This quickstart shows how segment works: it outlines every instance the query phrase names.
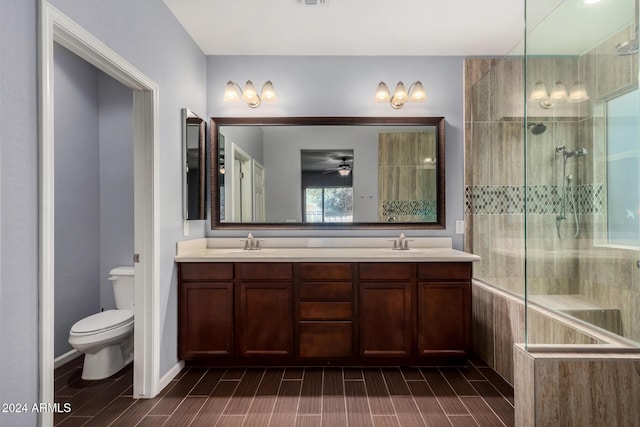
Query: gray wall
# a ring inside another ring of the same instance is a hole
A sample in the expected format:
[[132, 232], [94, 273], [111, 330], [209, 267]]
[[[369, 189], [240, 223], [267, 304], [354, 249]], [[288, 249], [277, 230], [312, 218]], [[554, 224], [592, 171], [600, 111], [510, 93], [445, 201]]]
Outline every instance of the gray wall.
[[98, 84], [100, 172], [100, 265], [98, 281], [101, 291], [100, 297], [101, 305], [105, 310], [115, 308], [115, 303], [112, 284], [108, 279], [108, 274], [111, 269], [124, 265], [131, 265], [134, 249], [134, 199], [133, 176], [134, 171], [133, 158], [133, 95], [132, 91], [100, 71]]
[[69, 329], [79, 319], [98, 312], [100, 307], [100, 285], [99, 278], [100, 256], [100, 179], [98, 97], [98, 70], [66, 49], [56, 44], [54, 49], [55, 155], [55, 329], [54, 349], [56, 358], [72, 349], [68, 342]]
[[[0, 82], [0, 305], [0, 379], [0, 402], [38, 402], [38, 165], [37, 50], [37, 0], [5, 0], [0, 15]], [[2, 423], [16, 427], [37, 425], [37, 414], [6, 414], [2, 415]]]
[[[35, 0], [8, 0], [3, 3], [0, 18], [0, 53], [3, 58], [12, 58], [0, 64], [0, 141], [0, 238], [0, 337], [4, 343], [0, 348], [0, 402], [38, 402], [38, 179], [37, 4]], [[160, 324], [162, 336], [160, 362], [160, 376], [177, 362], [176, 275], [174, 261], [175, 241], [182, 240], [181, 153], [181, 107], [188, 107], [203, 116], [206, 109], [206, 60], [204, 55], [160, 0], [90, 2], [75, 0], [56, 0], [51, 3], [150, 77], [159, 85], [160, 193], [160, 297]], [[32, 426], [37, 424], [37, 414], [15, 415], [3, 414], [3, 423], [14, 426]], [[192, 224], [190, 238], [204, 236], [204, 221]]]
[[[409, 235], [420, 236], [451, 236], [455, 248], [462, 249], [463, 245], [462, 235], [454, 235], [455, 221], [463, 219], [463, 171], [464, 165], [463, 128], [463, 57], [370, 57], [298, 56], [294, 57], [274, 56], [207, 56], [207, 81], [208, 115], [214, 117], [307, 116], [444, 116], [446, 120], [446, 231], [408, 230]], [[407, 104], [401, 110], [394, 110], [387, 104], [373, 103], [373, 97], [378, 84], [383, 79], [392, 89], [399, 79], [408, 85], [416, 80], [421, 80], [427, 93], [427, 103]], [[258, 109], [251, 109], [244, 103], [227, 103], [222, 100], [227, 80], [234, 80], [242, 86], [247, 80], [252, 80], [258, 90], [267, 79], [273, 81], [279, 101], [273, 103], [263, 103]], [[384, 236], [399, 234], [394, 231], [290, 231], [260, 230], [259, 236], [333, 235], [369, 236], [373, 234]], [[247, 234], [243, 231], [210, 230], [208, 225], [206, 232], [208, 236], [233, 236]]]

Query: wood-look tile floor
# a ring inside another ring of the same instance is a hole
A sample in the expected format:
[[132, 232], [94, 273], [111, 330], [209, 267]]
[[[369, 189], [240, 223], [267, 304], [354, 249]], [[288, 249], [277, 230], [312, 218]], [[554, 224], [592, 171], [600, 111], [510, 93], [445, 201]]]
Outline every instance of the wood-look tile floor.
[[276, 426], [328, 426], [332, 427], [351, 426], [442, 426], [455, 427], [478, 426], [514, 426], [513, 388], [480, 360], [474, 360], [465, 368], [352, 368], [327, 367], [323, 368], [186, 368], [154, 399], [132, 399], [132, 371], [130, 367], [108, 379], [99, 381], [84, 381], [80, 379], [82, 358], [56, 369], [55, 390], [56, 403], [71, 403], [71, 413], [55, 415], [55, 426]]

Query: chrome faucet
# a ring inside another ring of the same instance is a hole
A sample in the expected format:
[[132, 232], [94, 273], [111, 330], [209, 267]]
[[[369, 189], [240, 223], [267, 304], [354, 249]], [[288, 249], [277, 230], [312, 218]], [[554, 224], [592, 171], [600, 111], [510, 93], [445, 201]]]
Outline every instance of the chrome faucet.
[[244, 250], [261, 250], [260, 240], [254, 238], [254, 236], [250, 232], [247, 237], [244, 241]]
[[392, 249], [395, 250], [409, 250], [409, 248], [408, 244], [409, 240], [405, 237], [404, 233], [401, 233], [398, 239], [394, 239]]

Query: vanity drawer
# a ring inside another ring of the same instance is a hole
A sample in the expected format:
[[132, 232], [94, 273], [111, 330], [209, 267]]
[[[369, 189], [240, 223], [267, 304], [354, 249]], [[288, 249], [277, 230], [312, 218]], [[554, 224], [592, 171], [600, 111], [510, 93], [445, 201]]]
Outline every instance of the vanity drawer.
[[415, 273], [416, 265], [412, 263], [361, 263], [359, 266], [359, 276], [361, 280], [394, 280], [394, 281], [411, 279], [415, 277]]
[[300, 302], [300, 320], [348, 320], [352, 318], [352, 303], [348, 302]]
[[233, 263], [210, 263], [179, 263], [181, 280], [188, 281], [198, 281], [221, 280], [229, 280], [233, 279]]
[[240, 279], [269, 280], [291, 280], [293, 277], [293, 265], [290, 263], [247, 263], [243, 262], [236, 264], [237, 274]]
[[305, 300], [330, 299], [352, 299], [352, 282], [302, 282], [299, 286], [300, 299]]
[[471, 263], [454, 263], [423, 263], [418, 265], [418, 278], [425, 280], [463, 281], [470, 280], [471, 274]]
[[337, 357], [344, 358], [352, 356], [352, 321], [342, 322], [299, 322], [299, 356], [302, 358], [324, 358]]
[[299, 270], [300, 280], [350, 280], [352, 277], [352, 268], [350, 263], [300, 263]]

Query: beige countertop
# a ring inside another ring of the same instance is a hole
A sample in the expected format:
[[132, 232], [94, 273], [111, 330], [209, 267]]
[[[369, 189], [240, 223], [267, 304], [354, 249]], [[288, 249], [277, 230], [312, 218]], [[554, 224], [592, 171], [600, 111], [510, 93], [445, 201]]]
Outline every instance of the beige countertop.
[[[309, 238], [294, 242], [289, 239], [264, 239], [260, 250], [242, 250], [241, 239], [235, 239], [198, 239], [194, 241], [179, 242], [175, 262], [471, 262], [480, 260], [480, 256], [453, 249], [447, 243], [448, 239], [439, 238], [435, 239], [425, 238], [408, 239], [411, 245], [409, 250], [392, 250], [386, 239], [323, 239], [310, 241], [316, 247], [309, 247]], [[299, 244], [292, 247], [286, 247], [294, 243]]]

